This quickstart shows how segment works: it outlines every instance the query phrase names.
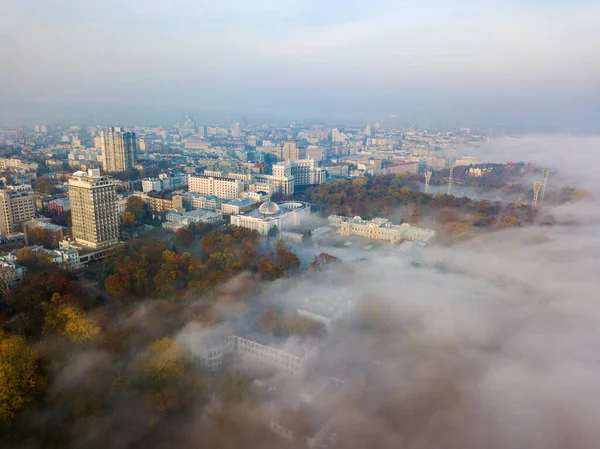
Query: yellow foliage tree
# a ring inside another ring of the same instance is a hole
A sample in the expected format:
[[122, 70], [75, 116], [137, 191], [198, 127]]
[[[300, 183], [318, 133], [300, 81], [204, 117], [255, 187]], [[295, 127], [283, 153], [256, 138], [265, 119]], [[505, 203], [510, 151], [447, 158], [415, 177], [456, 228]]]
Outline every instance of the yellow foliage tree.
[[154, 341], [151, 345], [149, 353], [145, 362], [145, 372], [152, 380], [167, 380], [178, 376], [183, 373], [185, 365], [185, 360], [182, 348], [171, 338], [166, 337]]
[[38, 372], [39, 360], [39, 354], [33, 349], [19, 336], [8, 334], [0, 330], [0, 421], [9, 419], [26, 404], [32, 401], [35, 393], [42, 386], [42, 379]]
[[100, 333], [100, 328], [95, 321], [88, 318], [82, 311], [72, 304], [59, 304], [60, 298], [59, 294], [54, 294], [52, 300], [45, 308], [44, 326], [43, 330], [45, 334], [57, 333], [72, 341], [78, 342], [82, 342], [94, 340]]
[[503, 223], [508, 226], [512, 226], [516, 224], [517, 222], [517, 221], [516, 217], [512, 216], [505, 216], [503, 219]]

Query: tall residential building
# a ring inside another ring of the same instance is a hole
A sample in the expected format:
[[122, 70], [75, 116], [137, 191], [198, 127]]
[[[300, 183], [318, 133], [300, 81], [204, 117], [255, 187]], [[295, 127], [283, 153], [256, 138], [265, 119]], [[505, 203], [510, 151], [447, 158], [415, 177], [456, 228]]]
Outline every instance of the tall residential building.
[[1, 189], [0, 192], [0, 234], [13, 234], [23, 222], [30, 220], [34, 217], [35, 213], [34, 199], [30, 190]]
[[284, 161], [304, 159], [306, 156], [306, 148], [299, 148], [296, 141], [290, 140], [283, 144], [283, 146], [278, 148], [278, 153], [277, 155], [279, 159]]
[[116, 127], [112, 127], [102, 133], [102, 146], [103, 170], [109, 172], [121, 172], [134, 167], [136, 160], [137, 143], [135, 133], [131, 132], [123, 132], [122, 128]]
[[72, 218], [72, 232], [75, 242], [80, 245], [92, 248], [100, 248], [118, 244], [119, 224], [115, 186], [111, 177], [100, 175], [100, 170], [94, 169], [87, 172], [77, 171], [69, 179], [69, 195]]
[[237, 179], [226, 177], [202, 175], [190, 175], [188, 180], [190, 192], [196, 192], [204, 194], [226, 199], [234, 199], [239, 197], [240, 193], [244, 191], [244, 182]]

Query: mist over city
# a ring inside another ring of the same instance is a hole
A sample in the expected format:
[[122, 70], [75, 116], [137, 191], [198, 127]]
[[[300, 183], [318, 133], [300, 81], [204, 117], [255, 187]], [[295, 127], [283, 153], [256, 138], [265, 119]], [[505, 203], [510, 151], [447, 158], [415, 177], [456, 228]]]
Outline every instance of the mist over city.
[[600, 277], [600, 152], [600, 8], [595, 2], [438, 1], [364, 2], [273, 0], [206, 2], [9, 0], [0, 6], [0, 433], [0, 448], [86, 448], [479, 449], [586, 449], [600, 447], [600, 309], [596, 300]]

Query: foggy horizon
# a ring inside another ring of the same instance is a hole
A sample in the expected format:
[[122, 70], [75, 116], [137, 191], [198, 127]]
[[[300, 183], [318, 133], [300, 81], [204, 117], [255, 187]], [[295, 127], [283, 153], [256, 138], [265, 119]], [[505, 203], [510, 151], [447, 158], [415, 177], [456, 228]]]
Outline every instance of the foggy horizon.
[[157, 1], [102, 2], [91, 0], [68, 5], [60, 1], [8, 0], [0, 16], [0, 59], [6, 62], [0, 75], [0, 123], [83, 120], [86, 116], [104, 121], [174, 122], [185, 111], [203, 111], [202, 120], [224, 117], [264, 120], [304, 120], [317, 117], [332, 121], [364, 122], [384, 119], [396, 113], [403, 122], [455, 126], [505, 127], [528, 131], [599, 132], [600, 108], [600, 6], [589, 1], [565, 2], [477, 2], [465, 0], [448, 5], [438, 0], [417, 3], [380, 0], [368, 5], [357, 2], [310, 2], [260, 0], [251, 4], [237, 0], [215, 3], [178, 0], [166, 6]]

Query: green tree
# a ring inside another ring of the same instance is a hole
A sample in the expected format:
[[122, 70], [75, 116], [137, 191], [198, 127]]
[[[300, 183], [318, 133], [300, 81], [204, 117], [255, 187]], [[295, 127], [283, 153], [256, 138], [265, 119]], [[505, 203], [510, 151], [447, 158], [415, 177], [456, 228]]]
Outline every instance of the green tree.
[[43, 380], [39, 373], [39, 353], [28, 346], [24, 339], [16, 335], [8, 334], [0, 329], [0, 420], [8, 420], [25, 405], [33, 400], [37, 391], [41, 388]]

